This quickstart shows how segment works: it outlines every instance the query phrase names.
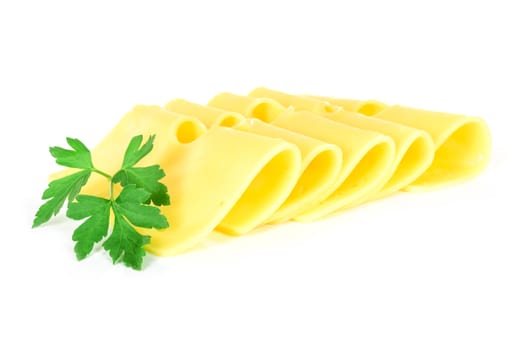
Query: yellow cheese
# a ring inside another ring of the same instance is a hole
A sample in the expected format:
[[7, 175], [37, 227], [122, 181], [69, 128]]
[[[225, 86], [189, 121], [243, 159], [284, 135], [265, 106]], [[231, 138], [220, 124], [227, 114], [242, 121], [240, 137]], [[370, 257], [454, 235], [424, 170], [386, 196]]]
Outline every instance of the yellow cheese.
[[169, 102], [165, 107], [166, 110], [190, 116], [195, 116], [208, 127], [221, 126], [231, 127], [239, 124], [245, 119], [242, 115], [238, 113], [222, 110], [208, 106], [204, 106], [181, 99], [176, 99]]
[[406, 189], [410, 191], [432, 190], [445, 186], [463, 182], [479, 174], [488, 164], [491, 152], [491, 138], [488, 126], [481, 118], [455, 114], [429, 111], [396, 105], [391, 106], [375, 101], [359, 101], [338, 99], [334, 102], [375, 117], [423, 130], [429, 133], [435, 145], [436, 150], [433, 162], [426, 172]]
[[412, 183], [423, 174], [432, 163], [434, 154], [434, 148], [432, 140], [428, 133], [411, 127], [376, 118], [364, 116], [355, 112], [349, 112], [338, 106], [334, 106], [329, 102], [339, 102], [347, 107], [351, 106], [358, 107], [358, 101], [347, 100], [347, 101], [332, 99], [325, 101], [318, 98], [292, 95], [263, 88], [257, 88], [251, 92], [249, 96], [271, 98], [288, 107], [293, 107], [298, 110], [308, 110], [338, 122], [363, 129], [376, 131], [388, 136], [394, 140], [396, 147], [395, 159], [392, 167], [393, 171], [387, 182], [379, 192], [371, 198], [386, 196], [407, 186]]
[[[306, 111], [296, 112], [292, 110], [286, 110], [273, 100], [234, 95], [228, 93], [217, 95], [210, 101], [210, 105], [238, 112], [250, 117], [259, 118], [272, 124], [340, 147], [343, 153], [342, 168], [337, 180], [333, 184], [329, 191], [329, 196], [323, 202], [299, 215], [295, 219], [302, 221], [315, 220], [343, 207], [358, 204], [381, 188], [389, 178], [393, 170], [392, 165], [394, 161], [395, 147], [392, 139], [379, 133], [367, 130], [358, 129], [345, 124], [339, 123]], [[277, 106], [277, 108], [258, 108], [258, 103], [268, 105]], [[283, 113], [272, 113], [273, 110], [286, 111]]]
[[[215, 229], [234, 235], [241, 235], [264, 223], [284, 221], [291, 218], [301, 221], [315, 220], [338, 210], [404, 188], [411, 190], [425, 190], [463, 181], [478, 174], [487, 164], [491, 150], [490, 134], [486, 124], [479, 118], [453, 114], [427, 111], [401, 106], [389, 106], [380, 102], [291, 95], [258, 87], [248, 97], [225, 93], [215, 96], [206, 107], [180, 99], [169, 102], [164, 109], [156, 106], [138, 106], [124, 116], [108, 135], [91, 151], [95, 167], [113, 175], [119, 168], [129, 141], [135, 135], [156, 135], [153, 151], [136, 166], [160, 165], [167, 175], [161, 180], [168, 187], [172, 205], [159, 207], [171, 225], [165, 230], [140, 229], [141, 233], [151, 235], [151, 243], [145, 248], [156, 255], [172, 255], [195, 246]], [[81, 193], [109, 197], [109, 185], [106, 178], [94, 173]], [[68, 168], [52, 177], [57, 178], [76, 171]]]
[[[235, 126], [236, 129], [256, 134], [284, 140], [296, 145], [300, 149], [302, 161], [300, 177], [288, 198], [274, 214], [269, 218], [267, 222], [280, 222], [291, 219], [300, 213], [313, 207], [319, 203], [329, 195], [327, 191], [337, 178], [341, 169], [342, 159], [342, 152], [339, 147], [266, 123], [254, 118], [250, 118]], [[208, 121], [211, 125], [215, 125], [217, 120], [223, 120], [223, 116], [236, 115], [241, 116], [240, 114], [226, 111], [212, 107], [200, 105], [181, 100], [174, 100], [167, 105], [173, 109], [199, 119], [204, 122]]]
[[[156, 134], [153, 150], [139, 165], [160, 164], [167, 176], [161, 180], [167, 185], [172, 205], [160, 207], [163, 214], [167, 217], [170, 227], [164, 230], [141, 229], [141, 233], [151, 235], [152, 239], [146, 250], [158, 255], [172, 255], [192, 247], [206, 237], [216, 227], [233, 234], [244, 234], [267, 220], [286, 199], [297, 181], [300, 171], [300, 153], [296, 146], [280, 140], [222, 127], [215, 127], [206, 132], [203, 124], [196, 119], [169, 112], [157, 107], [138, 106], [124, 116], [114, 128], [92, 152], [94, 164], [109, 173], [117, 171], [129, 140], [137, 134]], [[108, 180], [93, 176], [82, 193], [108, 196]]]

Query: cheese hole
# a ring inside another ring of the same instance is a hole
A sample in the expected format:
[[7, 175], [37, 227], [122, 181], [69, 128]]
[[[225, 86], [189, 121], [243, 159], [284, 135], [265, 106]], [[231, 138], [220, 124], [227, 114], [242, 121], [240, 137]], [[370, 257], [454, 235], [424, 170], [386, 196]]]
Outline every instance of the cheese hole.
[[386, 106], [382, 103], [375, 101], [364, 101], [358, 108], [357, 112], [368, 116], [373, 116], [384, 110]]
[[230, 114], [232, 115], [227, 115], [221, 119], [218, 125], [220, 126], [229, 127], [233, 127], [239, 125], [243, 120], [243, 119], [240, 115], [236, 115]]
[[332, 104], [325, 103], [323, 106], [324, 112], [331, 113], [335, 112], [336, 111], [340, 109], [336, 106], [330, 105]]
[[175, 133], [177, 139], [179, 143], [186, 144], [192, 142], [198, 138], [204, 131], [204, 127], [200, 124], [194, 121], [187, 120], [180, 123], [177, 127]]
[[263, 101], [265, 102], [260, 102], [253, 108], [251, 112], [251, 116], [253, 117], [269, 123], [275, 120], [279, 115], [283, 113], [285, 109], [281, 106], [274, 103], [267, 101]]

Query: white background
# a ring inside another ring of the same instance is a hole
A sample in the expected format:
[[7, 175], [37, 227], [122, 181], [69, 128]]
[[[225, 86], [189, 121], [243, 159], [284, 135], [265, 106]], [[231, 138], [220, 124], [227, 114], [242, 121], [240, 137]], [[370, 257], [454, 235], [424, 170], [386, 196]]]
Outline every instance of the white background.
[[[211, 349], [524, 349], [524, 256], [523, 191], [524, 13], [516, 1], [218, 1], [5, 1], [0, 2], [0, 102], [3, 199], [0, 262], [0, 349], [68, 348], [73, 349]], [[70, 237], [75, 224], [61, 216], [43, 228], [29, 229], [49, 172], [57, 169], [46, 149], [52, 145], [65, 145], [65, 136], [77, 137], [93, 147], [135, 103], [162, 104], [176, 96], [203, 103], [220, 91], [245, 93], [258, 85], [291, 92], [375, 99], [418, 107], [482, 116], [490, 125], [494, 142], [493, 160], [484, 174], [467, 184], [432, 193], [397, 195], [313, 224], [291, 224], [261, 229], [237, 240], [215, 236], [205, 244], [209, 247], [172, 258], [147, 257], [143, 273], [112, 265], [105, 252], [98, 250], [84, 262], [76, 262]]]

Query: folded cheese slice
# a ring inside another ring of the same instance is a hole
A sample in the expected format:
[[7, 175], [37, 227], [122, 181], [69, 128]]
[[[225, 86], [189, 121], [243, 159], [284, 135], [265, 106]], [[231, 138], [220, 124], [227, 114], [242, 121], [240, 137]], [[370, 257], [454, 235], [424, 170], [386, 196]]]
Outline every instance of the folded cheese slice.
[[[300, 170], [300, 153], [296, 146], [281, 140], [223, 127], [214, 127], [207, 131], [202, 123], [194, 118], [169, 112], [156, 106], [138, 106], [124, 116], [108, 135], [92, 151], [94, 165], [109, 173], [117, 171], [120, 165], [116, 160], [121, 160], [130, 139], [137, 134], [156, 135], [153, 151], [137, 165], [159, 164], [167, 174], [161, 181], [167, 185], [171, 200], [171, 205], [159, 207], [171, 226], [164, 230], [140, 229], [141, 233], [152, 236], [151, 242], [145, 249], [157, 255], [172, 255], [190, 248], [206, 237], [217, 227], [231, 234], [244, 234], [267, 220], [286, 199], [297, 181]], [[93, 176], [82, 193], [108, 196], [107, 180]]]
[[365, 101], [338, 99], [327, 99], [329, 101], [361, 113], [426, 131], [433, 140], [436, 150], [433, 162], [426, 172], [405, 189], [411, 191], [431, 190], [450, 185], [463, 182], [476, 176], [487, 166], [491, 153], [491, 136], [488, 126], [481, 118], [412, 108], [398, 105], [390, 106], [374, 100]]
[[391, 194], [408, 186], [418, 179], [428, 168], [432, 163], [434, 156], [434, 145], [431, 138], [426, 132], [394, 123], [373, 118], [363, 116], [359, 114], [345, 111], [344, 110], [335, 112], [324, 114], [325, 117], [338, 122], [367, 130], [374, 130], [390, 137], [394, 140], [396, 150], [392, 167], [392, 172], [383, 187], [378, 191], [376, 195], [370, 197], [369, 200], [383, 197]]
[[[335, 106], [330, 102], [338, 102], [333, 99], [328, 101], [318, 98], [293, 95], [264, 88], [256, 88], [249, 95], [255, 97], [271, 98], [288, 107], [293, 107], [298, 110], [308, 110], [335, 121], [363, 129], [376, 131], [388, 136], [394, 140], [396, 147], [395, 159], [392, 168], [391, 176], [383, 187], [376, 195], [368, 199], [383, 197], [406, 187], [422, 175], [432, 163], [434, 154], [434, 146], [430, 135], [424, 131], [389, 121], [365, 116], [359, 113], [347, 111], [339, 106]], [[345, 104], [351, 106], [352, 100]]]
[[337, 180], [333, 185], [331, 194], [319, 205], [299, 215], [296, 219], [300, 221], [309, 221], [318, 219], [339, 209], [358, 205], [381, 189], [390, 176], [395, 156], [395, 145], [391, 138], [375, 132], [356, 128], [324, 118], [313, 113], [305, 111], [295, 112], [291, 111], [285, 113], [275, 120], [272, 124], [316, 138], [322, 141], [338, 145], [342, 150], [343, 156], [342, 169]]
[[266, 123], [254, 118], [250, 118], [238, 127], [242, 130], [257, 134], [285, 140], [298, 146], [302, 156], [301, 175], [292, 191], [290, 195], [276, 213], [271, 217], [269, 221], [274, 222], [279, 222], [291, 219], [304, 212], [318, 205], [330, 194], [330, 190], [338, 179], [341, 169], [343, 161], [343, 155], [341, 150], [338, 146], [315, 139], [293, 131], [270, 124]]
[[176, 211], [179, 222], [197, 226], [203, 218], [221, 216], [215, 223], [220, 231], [234, 235], [245, 234], [266, 221], [282, 204], [290, 194], [300, 174], [300, 153], [296, 146], [282, 140], [252, 134], [229, 128], [217, 127], [211, 129], [190, 146], [180, 150], [177, 163], [166, 169], [166, 184], [168, 181], [173, 189], [173, 204], [165, 209]]
[[249, 117], [258, 118], [278, 126], [340, 147], [343, 155], [341, 172], [329, 190], [329, 196], [317, 206], [298, 215], [295, 219], [302, 221], [309, 221], [318, 219], [340, 208], [358, 204], [380, 189], [390, 177], [395, 156], [395, 145], [391, 138], [376, 132], [355, 128], [306, 111], [295, 112], [294, 110], [285, 108], [272, 99], [262, 99], [225, 93], [216, 96], [208, 103], [213, 106], [230, 110], [241, 113]]
[[[341, 169], [342, 161], [342, 152], [339, 147], [286, 129], [275, 126], [254, 118], [249, 118], [234, 126], [235, 129], [270, 137], [284, 140], [296, 145], [300, 149], [302, 159], [300, 176], [290, 195], [277, 211], [269, 218], [267, 222], [280, 222], [288, 220], [318, 204], [329, 195], [327, 191], [337, 178]], [[175, 100], [168, 103], [169, 108], [187, 114], [215, 126], [225, 116], [241, 116], [240, 114], [223, 110], [208, 106], [204, 106], [182, 100]]]

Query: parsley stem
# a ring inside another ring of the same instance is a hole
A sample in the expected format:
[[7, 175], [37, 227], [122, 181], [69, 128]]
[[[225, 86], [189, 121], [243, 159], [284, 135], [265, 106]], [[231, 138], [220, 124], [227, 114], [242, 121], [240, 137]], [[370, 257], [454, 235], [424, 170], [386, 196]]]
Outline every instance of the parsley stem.
[[111, 176], [108, 174], [102, 171], [95, 168], [93, 168], [92, 171], [101, 175], [105, 177], [110, 180], [112, 180], [112, 176]]
[[113, 183], [112, 178], [110, 178], [110, 200], [112, 203], [114, 199], [113, 196], [113, 192], [114, 194], [113, 190], [114, 182]]
[[108, 179], [110, 183], [109, 194], [110, 192], [110, 200], [113, 201], [114, 199], [113, 195], [114, 191], [113, 188], [114, 184], [113, 180], [113, 176], [110, 175], [98, 169], [94, 168], [90, 169], [94, 172], [99, 174], [104, 177]]

